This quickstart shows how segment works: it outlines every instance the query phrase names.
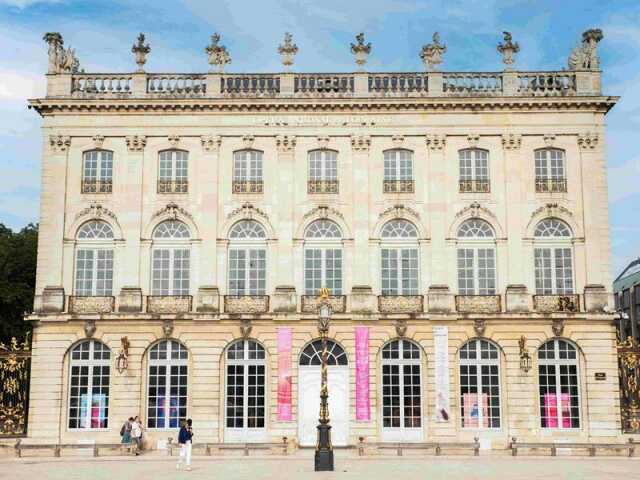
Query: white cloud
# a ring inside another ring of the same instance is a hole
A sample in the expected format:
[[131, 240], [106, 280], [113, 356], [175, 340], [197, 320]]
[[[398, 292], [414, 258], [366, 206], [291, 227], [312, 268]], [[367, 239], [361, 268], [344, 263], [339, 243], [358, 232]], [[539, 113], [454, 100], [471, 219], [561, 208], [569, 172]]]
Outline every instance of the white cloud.
[[23, 9], [36, 4], [47, 3], [55, 4], [56, 3], [60, 3], [64, 0], [0, 0], [0, 5], [4, 5], [21, 9]]
[[0, 100], [17, 101], [23, 101], [29, 98], [34, 98], [44, 96], [46, 89], [44, 75], [37, 75], [30, 72], [21, 72], [9, 70], [0, 70]]
[[616, 166], [609, 167], [609, 199], [612, 204], [626, 199], [633, 195], [640, 194], [640, 157], [636, 157]]

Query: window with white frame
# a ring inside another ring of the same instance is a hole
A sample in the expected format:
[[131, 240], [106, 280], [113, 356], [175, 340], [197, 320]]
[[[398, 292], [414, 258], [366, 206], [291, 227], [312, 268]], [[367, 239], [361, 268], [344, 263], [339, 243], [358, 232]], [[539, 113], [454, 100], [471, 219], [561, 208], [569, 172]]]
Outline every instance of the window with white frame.
[[152, 295], [159, 296], [174, 296], [189, 295], [190, 291], [190, 232], [185, 224], [177, 220], [168, 220], [158, 224], [153, 233], [152, 264]]
[[106, 150], [92, 150], [83, 153], [82, 193], [112, 193], [113, 162], [113, 152]]
[[243, 296], [247, 295], [258, 296], [265, 295], [266, 289], [266, 233], [261, 224], [253, 220], [241, 220], [232, 227], [229, 234], [228, 283], [228, 294], [234, 296]]
[[72, 348], [69, 355], [69, 386], [68, 429], [108, 429], [110, 371], [111, 355], [109, 348], [101, 342], [94, 340], [86, 340]]
[[382, 428], [399, 430], [422, 429], [421, 364], [421, 354], [420, 347], [411, 341], [404, 339], [390, 341], [382, 349]]
[[158, 193], [186, 193], [188, 190], [188, 152], [180, 150], [167, 150], [159, 153], [159, 164]]
[[233, 158], [233, 172], [232, 189], [233, 193], [263, 193], [263, 152], [256, 150], [241, 150], [234, 152]]
[[242, 430], [259, 429], [264, 429], [266, 424], [266, 357], [264, 347], [252, 340], [240, 340], [230, 345], [227, 350], [226, 357], [226, 408], [225, 421], [226, 429]]
[[314, 150], [309, 153], [309, 172], [308, 193], [338, 193], [337, 151], [329, 150]]
[[478, 218], [472, 218], [462, 223], [458, 229], [457, 235], [458, 241], [457, 255], [458, 295], [496, 295], [496, 255], [494, 231], [488, 223]]
[[330, 220], [321, 219], [313, 222], [308, 226], [305, 232], [304, 265], [305, 295], [318, 295], [320, 288], [328, 288], [332, 295], [342, 295], [342, 262], [343, 258], [342, 251], [342, 235], [338, 226]]
[[412, 193], [414, 190], [413, 167], [413, 152], [405, 149], [395, 149], [393, 150], [388, 150], [384, 152], [384, 172], [383, 191], [386, 193]]
[[386, 223], [381, 230], [381, 294], [387, 296], [402, 295], [407, 296], [419, 294], [419, 266], [418, 243], [418, 231], [412, 223], [403, 219], [394, 219]]
[[535, 178], [536, 192], [567, 192], [567, 187], [565, 161], [565, 154], [563, 150], [549, 148], [544, 149], [535, 150]]
[[547, 218], [538, 223], [534, 232], [534, 252], [536, 295], [555, 295], [572, 294], [574, 290], [572, 248], [572, 233], [568, 225], [561, 220], [554, 218]]
[[113, 267], [114, 251], [113, 246], [114, 234], [110, 225], [104, 221], [92, 220], [82, 225], [76, 234], [75, 269], [75, 279], [74, 292], [76, 296], [111, 296], [113, 289]]
[[492, 342], [482, 339], [473, 339], [462, 346], [459, 352], [461, 424], [463, 428], [500, 428], [501, 424], [500, 401], [500, 358], [498, 348]]
[[489, 151], [481, 149], [464, 149], [459, 151], [459, 186], [460, 192], [466, 193], [486, 192], [490, 192], [489, 171]]
[[576, 347], [567, 341], [560, 339], [553, 339], [543, 344], [538, 350], [538, 361], [541, 427], [552, 429], [575, 429], [580, 427], [580, 401], [578, 369], [578, 355]]
[[180, 422], [187, 419], [188, 381], [188, 352], [185, 346], [175, 340], [164, 340], [153, 346], [148, 352], [147, 403], [147, 428], [160, 429], [176, 429], [180, 427]]

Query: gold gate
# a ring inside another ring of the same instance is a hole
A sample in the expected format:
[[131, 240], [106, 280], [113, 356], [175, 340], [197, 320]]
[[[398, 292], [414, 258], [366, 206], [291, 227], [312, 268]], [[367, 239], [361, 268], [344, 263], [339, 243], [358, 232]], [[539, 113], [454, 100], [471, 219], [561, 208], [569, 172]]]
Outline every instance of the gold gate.
[[618, 344], [618, 352], [620, 387], [621, 415], [623, 433], [629, 433], [636, 434], [640, 433], [640, 347], [637, 340], [632, 337], [628, 337], [626, 341]]
[[20, 344], [14, 336], [8, 346], [0, 342], [0, 437], [12, 437], [25, 436], [27, 432], [28, 401], [31, 353], [27, 334], [25, 341]]

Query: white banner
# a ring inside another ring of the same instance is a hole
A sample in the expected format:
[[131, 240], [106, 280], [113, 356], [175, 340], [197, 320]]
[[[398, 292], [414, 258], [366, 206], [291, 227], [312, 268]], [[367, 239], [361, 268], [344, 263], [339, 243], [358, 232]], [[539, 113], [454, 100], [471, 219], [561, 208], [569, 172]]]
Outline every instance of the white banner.
[[433, 328], [435, 367], [436, 413], [436, 419], [439, 421], [448, 421], [450, 417], [450, 391], [449, 374], [448, 351], [448, 327], [444, 326], [437, 326]]

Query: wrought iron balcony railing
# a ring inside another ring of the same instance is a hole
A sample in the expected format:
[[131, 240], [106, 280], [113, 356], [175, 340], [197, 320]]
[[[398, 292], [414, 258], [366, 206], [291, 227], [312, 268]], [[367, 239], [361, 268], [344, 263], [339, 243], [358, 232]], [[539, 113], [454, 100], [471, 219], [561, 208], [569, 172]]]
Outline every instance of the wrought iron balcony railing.
[[539, 312], [551, 313], [556, 312], [580, 312], [580, 300], [578, 294], [562, 294], [560, 295], [533, 295], [533, 301], [534, 309]]
[[421, 295], [380, 295], [378, 298], [378, 306], [380, 313], [400, 314], [419, 313], [423, 312], [424, 308], [424, 297]]
[[269, 295], [226, 295], [224, 298], [224, 309], [225, 313], [240, 314], [259, 314], [269, 312]]
[[308, 194], [320, 194], [324, 193], [329, 194], [337, 194], [339, 190], [339, 184], [338, 180], [308, 180]]
[[414, 193], [414, 180], [383, 180], [383, 193]]
[[537, 177], [535, 181], [536, 192], [539, 193], [557, 193], [555, 192], [566, 193], [567, 191], [567, 183], [566, 179], [562, 178], [557, 178]]
[[501, 312], [501, 295], [456, 295], [455, 300], [456, 308], [459, 313], [476, 313], [480, 314], [487, 313], [497, 313]]
[[[303, 313], [318, 313], [321, 303], [321, 297], [314, 295], [302, 295], [302, 306], [301, 308]], [[346, 313], [346, 295], [333, 295], [328, 297], [328, 301], [333, 313]]]
[[188, 180], [164, 180], [160, 179], [162, 180], [158, 180], [158, 186], [157, 193], [188, 193]]
[[234, 194], [241, 193], [255, 193], [259, 194], [263, 193], [263, 180], [255, 180], [251, 181], [247, 180], [245, 181], [237, 180], [232, 181], [232, 191]]
[[192, 306], [192, 296], [188, 295], [152, 295], [147, 297], [147, 313], [166, 314], [174, 314], [191, 312]]
[[70, 313], [79, 314], [97, 314], [110, 313], [114, 311], [115, 303], [115, 297], [111, 296], [69, 296], [69, 304], [68, 308]]
[[459, 182], [459, 189], [460, 193], [490, 193], [490, 184], [489, 179], [479, 179], [473, 180], [461, 179]]
[[112, 193], [112, 179], [107, 180], [87, 179], [82, 179], [82, 193]]

